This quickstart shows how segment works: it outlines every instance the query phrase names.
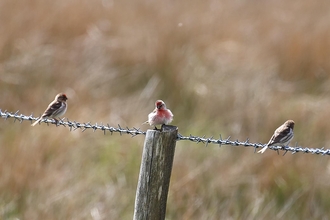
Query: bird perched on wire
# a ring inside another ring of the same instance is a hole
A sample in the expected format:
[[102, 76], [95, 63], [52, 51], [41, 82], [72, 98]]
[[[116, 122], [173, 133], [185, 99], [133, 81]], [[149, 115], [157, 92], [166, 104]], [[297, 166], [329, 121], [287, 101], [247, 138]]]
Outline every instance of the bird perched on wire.
[[173, 116], [172, 112], [168, 109], [166, 107], [165, 103], [161, 100], [157, 100], [155, 103], [155, 108], [148, 116], [148, 121], [144, 122], [143, 124], [147, 123], [151, 126], [155, 126], [156, 131], [157, 129], [156, 125], [161, 125], [165, 124], [166, 125], [172, 122], [173, 118]]
[[64, 115], [67, 109], [68, 105], [66, 101], [68, 99], [66, 95], [62, 93], [58, 93], [60, 94], [57, 94], [54, 100], [49, 104], [47, 108], [39, 119], [30, 126], [34, 126], [42, 120], [42, 119], [47, 118], [53, 118], [56, 122], [57, 124], [58, 120], [56, 118], [61, 116]]
[[294, 124], [295, 124], [293, 120], [287, 120], [286, 122], [276, 129], [273, 135], [265, 147], [264, 147], [257, 153], [264, 153], [269, 146], [281, 146], [283, 147], [288, 145], [293, 138], [294, 136], [293, 128], [294, 130]]

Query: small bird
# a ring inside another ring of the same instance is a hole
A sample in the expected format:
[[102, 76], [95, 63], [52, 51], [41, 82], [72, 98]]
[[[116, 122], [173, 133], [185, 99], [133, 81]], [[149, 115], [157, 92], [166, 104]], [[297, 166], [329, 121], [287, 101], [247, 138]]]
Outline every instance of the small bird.
[[168, 109], [166, 107], [165, 103], [161, 100], [157, 100], [155, 103], [155, 108], [148, 116], [148, 121], [144, 122], [143, 124], [147, 123], [151, 126], [155, 126], [156, 131], [157, 129], [156, 125], [161, 125], [165, 124], [166, 125], [172, 122], [173, 118], [173, 116], [172, 112]]
[[283, 147], [288, 145], [293, 138], [294, 136], [293, 128], [294, 130], [294, 124], [295, 124], [293, 120], [287, 120], [286, 122], [276, 129], [273, 135], [265, 147], [264, 147], [257, 153], [264, 153], [269, 146], [281, 146]]
[[49, 104], [47, 108], [44, 112], [42, 116], [35, 122], [30, 126], [34, 126], [38, 123], [43, 119], [49, 117], [49, 118], [53, 118], [56, 122], [56, 124], [58, 120], [55, 118], [64, 115], [67, 109], [68, 105], [66, 102], [67, 98], [68, 99], [66, 95], [62, 93], [58, 93], [60, 94], [57, 94], [54, 100]]

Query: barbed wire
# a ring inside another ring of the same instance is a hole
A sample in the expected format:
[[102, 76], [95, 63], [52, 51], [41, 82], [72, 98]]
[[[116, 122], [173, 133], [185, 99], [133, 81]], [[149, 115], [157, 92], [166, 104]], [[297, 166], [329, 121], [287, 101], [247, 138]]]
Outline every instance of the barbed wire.
[[[143, 131], [138, 128], [132, 127], [134, 128], [123, 128], [119, 125], [116, 127], [112, 127], [108, 124], [91, 124], [90, 122], [82, 123], [74, 121], [70, 121], [69, 119], [61, 119], [56, 122], [52, 119], [44, 119], [40, 122], [46, 123], [47, 125], [52, 124], [59, 126], [69, 127], [70, 131], [80, 129], [82, 130], [82, 132], [88, 129], [92, 129], [93, 131], [100, 130], [104, 132], [105, 135], [108, 130], [111, 134], [115, 133], [124, 134], [129, 134], [133, 137], [137, 135], [146, 135], [146, 131]], [[238, 146], [253, 147], [255, 152], [257, 148], [261, 148], [265, 146], [265, 144], [257, 143], [250, 143], [248, 139], [243, 142], [236, 140], [230, 140], [230, 135], [227, 139], [223, 139], [220, 134], [219, 140], [212, 137], [206, 138], [205, 136], [201, 137], [191, 135], [185, 136], [178, 134], [177, 140], [180, 141], [184, 140], [199, 143], [203, 143], [206, 147], [209, 144], [215, 144], [220, 146], [225, 145]], [[285, 146], [287, 147], [275, 146], [271, 146], [268, 148], [276, 151], [283, 150], [284, 152], [284, 156], [287, 152], [291, 152], [294, 154], [299, 152], [304, 153], [308, 153], [322, 155], [330, 155], [330, 149], [324, 149], [301, 147], [296, 145], [295, 147]], [[0, 108], [0, 114], [1, 118], [6, 119], [13, 118], [15, 123], [17, 119], [21, 124], [25, 119], [31, 122], [38, 119], [38, 117], [34, 117], [33, 114], [28, 116], [21, 114], [17, 111], [13, 113], [6, 111], [2, 111]]]
[[[51, 124], [55, 124], [56, 126], [60, 126], [69, 127], [71, 132], [73, 130], [82, 129], [83, 132], [87, 129], [93, 129], [93, 131], [100, 130], [104, 131], [104, 135], [108, 130], [111, 134], [115, 132], [122, 134], [129, 134], [133, 136], [140, 135], [144, 135], [147, 133], [144, 131], [142, 131], [138, 128], [129, 129], [129, 128], [121, 128], [119, 124], [117, 128], [113, 127], [111, 127], [108, 123], [107, 125], [101, 124], [91, 124], [90, 122], [84, 123], [77, 122], [75, 121], [70, 121], [69, 119], [63, 120], [65, 119], [59, 119], [57, 123], [56, 121], [52, 119], [44, 119], [40, 122], [44, 122], [48, 125]], [[0, 116], [6, 120], [9, 118], [14, 118], [14, 121], [18, 120], [21, 124], [24, 120], [28, 120], [31, 122], [38, 119], [38, 117], [33, 117], [33, 114], [32, 114], [28, 116], [21, 114], [19, 114], [19, 111], [12, 113], [5, 111], [3, 112], [0, 108]]]

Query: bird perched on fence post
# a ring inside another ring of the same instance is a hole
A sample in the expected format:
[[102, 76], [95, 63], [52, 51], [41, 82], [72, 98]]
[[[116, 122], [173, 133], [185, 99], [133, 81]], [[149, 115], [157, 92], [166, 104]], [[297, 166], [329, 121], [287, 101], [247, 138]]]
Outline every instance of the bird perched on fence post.
[[166, 107], [165, 103], [161, 100], [157, 100], [155, 103], [155, 108], [148, 116], [148, 121], [144, 122], [143, 124], [149, 123], [148, 124], [151, 126], [155, 126], [156, 131], [157, 129], [156, 125], [161, 125], [165, 124], [166, 125], [172, 122], [173, 118], [173, 116], [172, 112], [168, 109]]
[[67, 109], [68, 105], [66, 102], [67, 98], [68, 99], [66, 95], [62, 93], [58, 93], [60, 94], [57, 94], [54, 100], [49, 104], [47, 108], [39, 119], [30, 126], [34, 126], [42, 120], [42, 119], [47, 118], [53, 118], [56, 122], [57, 124], [58, 120], [55, 118], [64, 115]]
[[293, 120], [287, 120], [286, 122], [276, 129], [273, 135], [265, 147], [264, 147], [257, 153], [264, 153], [270, 145], [271, 146], [281, 146], [283, 147], [288, 145], [293, 138], [294, 136], [293, 128], [294, 130], [294, 124], [295, 124]]

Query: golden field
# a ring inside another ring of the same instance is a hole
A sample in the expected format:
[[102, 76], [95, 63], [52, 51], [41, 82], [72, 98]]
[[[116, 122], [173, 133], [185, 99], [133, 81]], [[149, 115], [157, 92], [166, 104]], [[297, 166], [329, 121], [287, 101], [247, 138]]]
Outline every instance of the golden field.
[[[34, 0], [22, 1], [0, 0], [0, 109], [39, 116], [59, 91], [67, 93], [69, 108], [65, 117], [79, 122], [104, 123], [113, 126], [150, 128], [142, 124], [153, 109], [156, 98], [164, 100], [175, 116], [172, 124], [178, 126], [181, 135], [228, 137], [243, 141], [247, 139], [254, 143], [267, 143], [276, 128], [289, 118], [296, 122], [295, 135], [291, 145], [316, 148], [330, 148], [330, 77], [330, 4], [326, 1], [295, 1], [274, 0], [257, 2], [245, 1], [150, 1], [146, 0], [130, 1], [102, 0], [90, 1], [66, 0], [50, 1]], [[136, 189], [144, 137], [94, 132], [90, 129], [84, 132], [42, 123], [32, 128], [27, 121], [21, 123], [0, 119], [0, 219], [132, 219]], [[330, 219], [330, 164], [328, 156], [297, 153], [283, 155], [270, 150], [262, 155], [254, 153], [253, 148], [196, 144], [188, 141], [178, 141], [176, 149], [167, 208], [167, 219], [197, 220], [202, 219]]]

